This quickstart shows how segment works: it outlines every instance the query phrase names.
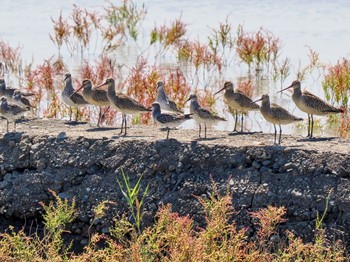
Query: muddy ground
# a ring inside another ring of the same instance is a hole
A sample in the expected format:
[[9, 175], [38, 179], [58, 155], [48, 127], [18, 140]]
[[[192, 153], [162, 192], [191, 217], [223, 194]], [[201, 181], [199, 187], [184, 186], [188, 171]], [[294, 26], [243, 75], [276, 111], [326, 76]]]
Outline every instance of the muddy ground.
[[[133, 185], [142, 174], [142, 188], [150, 184], [149, 190], [144, 209], [143, 225], [148, 226], [153, 223], [155, 213], [162, 204], [171, 203], [174, 210], [182, 215], [189, 214], [195, 221], [195, 226], [203, 226], [205, 222], [202, 209], [194, 195], [206, 197], [211, 193], [211, 178], [218, 184], [221, 193], [225, 193], [228, 186], [233, 198], [233, 204], [237, 212], [234, 217], [239, 226], [252, 226], [248, 212], [272, 205], [285, 206], [288, 211], [286, 223], [281, 226], [281, 230], [290, 229], [307, 240], [312, 240], [317, 213], [325, 211], [326, 197], [331, 189], [329, 205], [324, 223], [328, 236], [340, 238], [349, 243], [350, 236], [350, 141], [333, 137], [329, 138], [322, 137], [310, 140], [300, 136], [283, 135], [282, 146], [272, 146], [273, 135], [260, 133], [246, 134], [231, 134], [227, 132], [213, 130], [209, 131], [207, 140], [198, 139], [197, 130], [182, 129], [171, 131], [169, 140], [165, 140], [166, 134], [154, 126], [135, 126], [130, 129], [127, 137], [117, 136], [120, 130], [115, 128], [100, 128], [84, 123], [74, 124], [56, 120], [34, 120], [18, 123], [16, 132], [5, 133], [5, 125], [1, 124], [0, 155], [0, 229], [4, 232], [9, 224], [21, 226], [29, 221], [40, 221], [42, 210], [39, 201], [48, 202], [53, 198], [48, 189], [54, 190], [61, 198], [76, 199], [79, 213], [76, 220], [70, 227], [75, 245], [82, 247], [87, 243], [90, 225], [93, 221], [93, 230], [108, 234], [113, 218], [126, 212], [127, 208], [117, 182], [121, 177], [122, 169], [130, 178]], [[106, 217], [102, 219], [94, 220], [92, 209], [103, 200], [113, 201], [116, 205], [111, 205]], [[254, 235], [254, 226], [250, 232]]]

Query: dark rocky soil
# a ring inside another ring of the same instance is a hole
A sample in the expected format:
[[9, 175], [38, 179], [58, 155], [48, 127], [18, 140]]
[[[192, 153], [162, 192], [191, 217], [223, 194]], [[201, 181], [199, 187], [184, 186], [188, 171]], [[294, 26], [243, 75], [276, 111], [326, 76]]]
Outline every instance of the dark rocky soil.
[[48, 189], [54, 190], [61, 198], [76, 199], [79, 215], [71, 227], [76, 245], [87, 244], [88, 229], [93, 219], [92, 209], [103, 200], [113, 201], [116, 205], [111, 205], [106, 217], [94, 221], [93, 230], [108, 234], [108, 228], [112, 225], [114, 216], [123, 214], [127, 209], [117, 182], [121, 177], [122, 169], [130, 178], [133, 185], [142, 174], [142, 189], [150, 182], [149, 192], [144, 208], [144, 226], [151, 225], [157, 210], [162, 204], [171, 203], [174, 211], [184, 215], [188, 214], [195, 219], [196, 225], [203, 226], [204, 220], [201, 207], [194, 195], [205, 196], [211, 193], [211, 178], [217, 183], [221, 192], [225, 193], [228, 186], [233, 198], [233, 203], [237, 213], [234, 218], [240, 226], [252, 225], [248, 212], [271, 205], [284, 206], [288, 209], [287, 221], [281, 228], [293, 230], [308, 241], [312, 239], [316, 216], [324, 211], [327, 194], [332, 188], [325, 224], [329, 237], [337, 236], [349, 243], [350, 236], [350, 141], [337, 138], [321, 138], [310, 140], [301, 137], [283, 136], [282, 146], [272, 146], [273, 135], [260, 133], [250, 134], [230, 134], [213, 130], [208, 133], [209, 140], [197, 139], [197, 130], [175, 130], [170, 132], [171, 139], [165, 140], [166, 133], [153, 126], [137, 126], [130, 129], [127, 137], [118, 137], [119, 129], [109, 128], [100, 129], [86, 124], [68, 124], [62, 121], [44, 120], [35, 120], [17, 124], [17, 132], [2, 133], [0, 141], [0, 228], [3, 232], [10, 223], [21, 227], [24, 222], [40, 220], [42, 209], [38, 202], [47, 202], [53, 198]]

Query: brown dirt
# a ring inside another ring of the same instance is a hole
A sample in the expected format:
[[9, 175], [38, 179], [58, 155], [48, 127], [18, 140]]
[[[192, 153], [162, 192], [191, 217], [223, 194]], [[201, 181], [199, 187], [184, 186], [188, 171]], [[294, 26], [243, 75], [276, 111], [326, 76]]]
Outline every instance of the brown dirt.
[[[122, 139], [126, 141], [135, 140], [143, 140], [149, 142], [166, 139], [166, 132], [160, 130], [156, 125], [143, 125], [133, 126], [129, 129], [126, 137], [119, 136], [120, 126], [114, 127], [110, 127], [98, 128], [94, 125], [84, 122], [78, 123], [56, 120], [34, 119], [36, 120], [25, 121], [17, 124], [17, 131], [27, 133], [30, 135], [51, 135], [56, 136], [60, 134], [69, 137], [81, 137], [97, 139], [101, 138], [116, 139]], [[193, 141], [197, 141], [201, 144], [206, 145], [222, 145], [231, 147], [254, 146], [264, 146], [273, 145], [273, 134], [255, 133], [250, 133], [242, 134], [223, 131], [218, 131], [214, 129], [208, 130], [207, 139], [198, 139], [198, 129], [180, 129], [170, 131], [170, 138], [183, 142], [188, 143]], [[286, 147], [290, 147], [305, 150], [309, 150], [321, 152], [334, 152], [344, 154], [350, 154], [350, 140], [337, 137], [317, 137], [313, 139], [308, 139], [302, 136], [282, 135], [282, 141], [281, 146]], [[12, 127], [10, 123], [10, 132]], [[3, 132], [6, 130], [3, 126]]]

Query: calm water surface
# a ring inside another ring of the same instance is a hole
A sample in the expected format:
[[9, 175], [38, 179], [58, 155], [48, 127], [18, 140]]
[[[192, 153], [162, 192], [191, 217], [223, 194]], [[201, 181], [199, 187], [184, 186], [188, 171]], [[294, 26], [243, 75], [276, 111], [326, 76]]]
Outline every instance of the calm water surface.
[[[210, 32], [211, 28], [217, 28], [220, 22], [225, 22], [226, 16], [235, 29], [241, 23], [247, 31], [257, 31], [262, 27], [268, 30], [283, 41], [282, 57], [290, 57], [292, 66], [291, 74], [285, 83], [289, 84], [295, 78], [299, 63], [303, 66], [308, 65], [308, 46], [320, 54], [320, 59], [324, 64], [334, 63], [339, 59], [343, 57], [349, 58], [350, 50], [350, 5], [348, 1], [342, 0], [329, 1], [323, 0], [299, 1], [295, 0], [283, 1], [259, 1], [255, 0], [237, 1], [226, 0], [220, 1], [199, 0], [186, 1], [188, 0], [172, 1], [148, 0], [150, 1], [133, 1], [140, 6], [144, 2], [148, 12], [142, 27], [141, 36], [147, 44], [149, 40], [149, 33], [154, 26], [168, 23], [180, 17], [187, 25], [189, 39], [205, 41]], [[49, 38], [53, 25], [49, 17], [57, 18], [61, 10], [65, 18], [70, 14], [74, 3], [89, 10], [102, 10], [103, 1], [84, 0], [74, 1], [2, 0], [0, 11], [0, 38], [14, 47], [21, 46], [24, 63], [32, 62], [39, 63], [56, 54], [56, 48]], [[289, 95], [276, 95], [276, 88], [270, 83], [269, 87], [263, 88], [264, 92], [269, 92], [275, 102], [283, 105], [295, 114], [305, 118], [305, 114], [296, 109]], [[248, 119], [247, 128], [269, 132], [273, 131], [273, 127], [265, 122], [259, 113], [252, 113]], [[322, 79], [308, 78], [304, 85], [310, 91], [324, 98], [321, 86]], [[228, 71], [224, 77], [229, 80], [234, 80], [245, 71], [237, 67], [232, 71]], [[297, 133], [301, 132], [295, 125], [283, 126], [284, 133]], [[231, 116], [227, 116], [231, 123], [218, 126], [218, 129], [227, 130], [232, 130]], [[130, 54], [125, 54], [123, 58], [126, 64], [134, 64], [134, 59], [128, 59]], [[333, 132], [327, 130], [326, 135]], [[63, 53], [64, 57], [70, 55]], [[254, 94], [258, 97], [261, 94]], [[187, 127], [192, 127], [190, 123]], [[302, 132], [306, 132], [305, 128]]]

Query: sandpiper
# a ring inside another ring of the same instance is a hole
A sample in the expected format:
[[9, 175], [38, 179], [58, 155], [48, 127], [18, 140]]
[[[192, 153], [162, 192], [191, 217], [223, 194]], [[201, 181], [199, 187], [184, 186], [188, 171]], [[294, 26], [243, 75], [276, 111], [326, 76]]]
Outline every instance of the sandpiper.
[[[18, 90], [19, 92], [19, 89], [12, 88], [8, 88], [4, 79], [2, 77], [0, 80], [0, 97], [3, 96], [5, 96], [7, 100], [13, 102], [13, 98], [14, 92]], [[32, 96], [35, 94], [33, 93], [27, 93], [21, 92], [22, 96]]]
[[179, 109], [174, 101], [170, 100], [165, 92], [164, 87], [164, 83], [160, 81], [157, 84], [157, 91], [158, 93], [155, 101], [158, 102], [162, 110], [164, 111], [183, 114], [183, 112]]
[[9, 132], [8, 126], [9, 124], [9, 119], [14, 120], [14, 131], [16, 131], [16, 122], [24, 113], [28, 111], [28, 109], [27, 108], [23, 108], [19, 106], [14, 104], [10, 104], [7, 102], [7, 98], [4, 96], [2, 96], [0, 100], [0, 114], [1, 114], [6, 118], [7, 122], [7, 132]]
[[[95, 88], [92, 88], [92, 84], [91, 80], [87, 79], [83, 79], [82, 86], [74, 92], [71, 96], [75, 95], [76, 93], [82, 89], [84, 89], [83, 90], [82, 94], [84, 98], [88, 103], [99, 107], [99, 116], [97, 126], [100, 126], [100, 122], [104, 115], [107, 111], [109, 108], [110, 104], [109, 100], [107, 96], [107, 92], [104, 90], [99, 89]], [[102, 115], [102, 106], [108, 106], [108, 107]]]
[[[260, 99], [259, 99], [253, 102], [263, 101], [262, 102], [262, 104], [260, 108], [260, 111], [263, 116], [266, 120], [274, 125], [274, 131], [275, 129], [274, 138], [274, 144], [280, 145], [281, 141], [281, 137], [282, 131], [281, 125], [289, 124], [298, 121], [302, 121], [303, 119], [293, 115], [281, 106], [274, 104], [270, 104], [270, 102], [269, 95], [264, 94]], [[277, 141], [277, 132], [276, 125], [279, 125], [280, 130], [279, 135], [278, 144]]]
[[152, 111], [153, 110], [147, 108], [134, 99], [120, 92], [116, 93], [115, 88], [115, 80], [112, 78], [108, 78], [104, 83], [96, 87], [96, 88], [104, 86], [107, 86], [108, 90], [107, 91], [107, 96], [109, 100], [110, 104], [110, 106], [114, 108], [122, 113], [122, 123], [121, 130], [120, 134], [123, 134], [123, 126], [124, 128], [124, 135], [128, 134], [127, 133], [127, 121], [126, 116], [127, 114], [136, 115], [143, 113]]
[[69, 106], [70, 110], [70, 116], [69, 121], [71, 121], [72, 111], [72, 107], [76, 108], [76, 120], [77, 122], [78, 112], [78, 107], [84, 106], [88, 104], [88, 103], [83, 97], [83, 96], [78, 93], [76, 93], [72, 95], [75, 91], [72, 84], [72, 78], [70, 73], [66, 73], [64, 79], [65, 85], [61, 95], [64, 102]]
[[297, 107], [302, 111], [308, 114], [308, 133], [307, 137], [313, 138], [313, 132], [314, 122], [313, 115], [318, 115], [323, 116], [332, 113], [343, 113], [345, 110], [334, 107], [320, 98], [306, 91], [301, 91], [301, 84], [299, 80], [294, 80], [291, 85], [279, 91], [280, 92], [284, 91], [290, 88], [293, 88], [293, 93], [292, 98]]
[[190, 113], [193, 114], [193, 118], [199, 125], [199, 137], [201, 137], [201, 124], [204, 124], [205, 136], [204, 138], [208, 137], [207, 136], [207, 125], [210, 126], [220, 121], [225, 121], [227, 120], [214, 114], [208, 110], [201, 107], [198, 102], [197, 96], [195, 94], [191, 94], [187, 101], [191, 101], [190, 108]]
[[233, 83], [228, 81], [224, 83], [224, 87], [214, 94], [215, 95], [224, 90], [225, 90], [224, 96], [226, 104], [228, 105], [229, 109], [233, 111], [235, 115], [235, 117], [234, 132], [238, 132], [236, 128], [237, 127], [238, 115], [239, 111], [241, 114], [241, 132], [243, 132], [243, 124], [244, 114], [248, 112], [249, 111], [255, 111], [260, 109], [259, 105], [253, 102], [252, 99], [242, 92], [240, 91], [235, 91], [234, 88]]
[[21, 91], [17, 90], [15, 90], [15, 91], [12, 98], [13, 102], [17, 105], [28, 110], [31, 110], [29, 109], [34, 108], [31, 104], [27, 98], [22, 95]]
[[186, 115], [177, 113], [161, 113], [161, 108], [159, 103], [155, 101], [152, 105], [153, 110], [152, 113], [152, 117], [155, 122], [162, 127], [166, 128], [167, 132], [167, 135], [166, 139], [170, 138], [169, 137], [170, 129], [173, 128], [177, 127], [187, 120], [191, 119], [189, 114]]

